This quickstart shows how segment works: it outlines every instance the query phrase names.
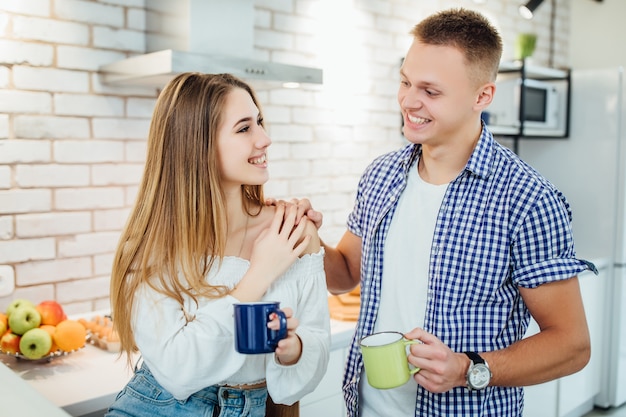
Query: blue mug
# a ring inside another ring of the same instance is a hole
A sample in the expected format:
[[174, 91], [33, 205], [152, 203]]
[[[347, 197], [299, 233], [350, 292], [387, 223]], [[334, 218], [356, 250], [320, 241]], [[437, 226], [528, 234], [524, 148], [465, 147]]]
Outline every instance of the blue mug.
[[[247, 303], [234, 303], [235, 340], [235, 347], [238, 352], [246, 354], [260, 354], [273, 353], [277, 346], [278, 342], [287, 336], [287, 320], [283, 311], [279, 309], [279, 302], [251, 302]], [[278, 315], [280, 323], [280, 329], [276, 331], [268, 328], [267, 326], [273, 313]]]

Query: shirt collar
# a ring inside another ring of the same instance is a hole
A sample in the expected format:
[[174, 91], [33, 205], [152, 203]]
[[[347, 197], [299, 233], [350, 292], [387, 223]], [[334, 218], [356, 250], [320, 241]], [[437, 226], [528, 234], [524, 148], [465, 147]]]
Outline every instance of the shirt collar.
[[494, 161], [493, 162], [494, 139], [492, 134], [483, 123], [481, 134], [475, 148], [468, 161], [464, 170], [469, 172], [483, 179], [488, 177], [491, 175]]
[[[478, 142], [467, 163], [464, 170], [482, 178], [488, 178], [491, 174], [493, 163], [493, 157], [494, 139], [492, 134], [483, 123], [481, 133]], [[402, 150], [401, 163], [404, 173], [408, 171], [418, 157], [421, 157], [422, 149], [421, 145], [413, 144], [409, 144]]]
[[421, 156], [421, 145], [411, 143], [405, 147], [401, 152], [400, 163], [404, 172], [407, 173], [418, 157]]

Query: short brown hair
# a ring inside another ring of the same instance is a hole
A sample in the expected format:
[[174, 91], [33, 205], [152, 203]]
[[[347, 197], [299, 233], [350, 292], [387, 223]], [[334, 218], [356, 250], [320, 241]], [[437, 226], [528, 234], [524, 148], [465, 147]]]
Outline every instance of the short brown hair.
[[456, 8], [438, 12], [426, 18], [416, 25], [410, 33], [417, 39], [428, 45], [452, 46], [458, 49], [464, 54], [467, 64], [473, 68], [471, 78], [480, 83], [495, 81], [502, 53], [502, 39], [497, 30], [483, 15], [475, 11], [462, 8]]

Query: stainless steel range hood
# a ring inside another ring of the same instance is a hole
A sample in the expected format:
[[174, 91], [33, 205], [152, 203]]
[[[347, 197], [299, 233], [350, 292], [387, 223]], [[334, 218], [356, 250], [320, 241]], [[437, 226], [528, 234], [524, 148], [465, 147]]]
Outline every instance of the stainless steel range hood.
[[303, 67], [269, 62], [261, 62], [242, 58], [194, 53], [169, 49], [133, 57], [100, 67], [103, 82], [112, 84], [139, 85], [157, 87], [162, 87], [177, 74], [189, 71], [208, 73], [229, 73], [244, 79], [255, 80], [322, 84], [322, 70], [314, 68]]
[[323, 79], [322, 69], [252, 59], [254, 48], [254, 8], [252, 0], [151, 0], [146, 2], [146, 54], [135, 56], [99, 67], [103, 83], [126, 85], [139, 85], [160, 88], [176, 75], [183, 72], [194, 71], [206, 73], [229, 73], [247, 80], [253, 80], [321, 84]]

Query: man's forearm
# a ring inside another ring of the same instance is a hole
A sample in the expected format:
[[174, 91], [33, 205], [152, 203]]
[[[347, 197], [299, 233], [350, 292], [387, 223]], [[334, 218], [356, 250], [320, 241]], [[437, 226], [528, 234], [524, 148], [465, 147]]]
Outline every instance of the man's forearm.
[[323, 242], [321, 243], [325, 250], [324, 265], [328, 290], [333, 294], [340, 294], [348, 292], [355, 288], [359, 283], [360, 279], [358, 271], [351, 271], [351, 270], [345, 258], [341, 252], [335, 248], [327, 245]]

